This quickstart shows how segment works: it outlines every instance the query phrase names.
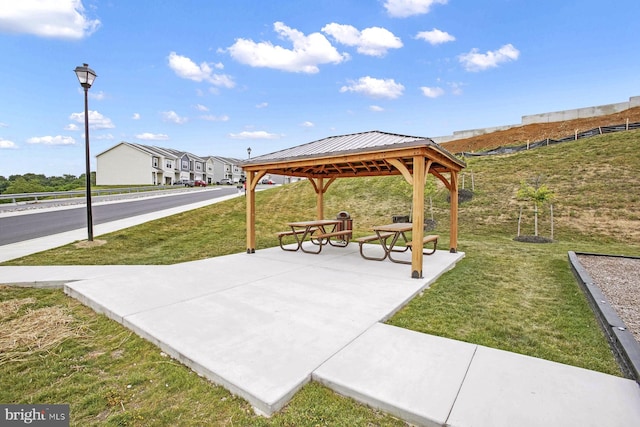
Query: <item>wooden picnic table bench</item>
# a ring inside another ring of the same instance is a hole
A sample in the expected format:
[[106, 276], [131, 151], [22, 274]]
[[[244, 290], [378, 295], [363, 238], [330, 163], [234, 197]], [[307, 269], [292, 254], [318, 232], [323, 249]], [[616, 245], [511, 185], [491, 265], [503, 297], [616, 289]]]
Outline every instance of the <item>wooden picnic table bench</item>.
[[[383, 260], [388, 257], [390, 261], [398, 263], [411, 264], [411, 261], [407, 261], [393, 258], [392, 253], [399, 252], [405, 252], [413, 248], [414, 242], [407, 239], [405, 233], [411, 232], [413, 226], [412, 223], [394, 223], [385, 225], [376, 226], [372, 227], [376, 234], [355, 239], [360, 244], [360, 253], [363, 258], [373, 260]], [[373, 242], [378, 241], [384, 251], [383, 255], [379, 257], [366, 256], [363, 251], [363, 247], [365, 243]], [[422, 246], [433, 241], [434, 246], [433, 250], [429, 252], [423, 252], [423, 254], [430, 255], [436, 252], [437, 241], [440, 236], [434, 235], [428, 235], [423, 238]], [[401, 236], [406, 245], [398, 245]], [[391, 238], [390, 243], [386, 241]]]
[[383, 257], [373, 257], [365, 255], [363, 251], [363, 244], [375, 241], [379, 241], [379, 243], [384, 245], [389, 237], [393, 237], [395, 233], [391, 232], [380, 232], [380, 233], [362, 237], [356, 238], [355, 241], [358, 242], [359, 246], [360, 255], [365, 259], [372, 260], [381, 260], [385, 259], [387, 255], [386, 250]]
[[[317, 220], [294, 222], [287, 223], [291, 228], [291, 230], [279, 232], [277, 234], [282, 249], [288, 251], [296, 251], [299, 249], [307, 253], [319, 254], [322, 249], [322, 246], [328, 244], [335, 246], [343, 247], [347, 246], [352, 234], [350, 229], [344, 230], [338, 229], [338, 225], [342, 224], [343, 220]], [[293, 236], [298, 244], [295, 248], [286, 248], [283, 244], [282, 238]], [[312, 243], [318, 247], [317, 250], [306, 249], [303, 245], [308, 236]], [[331, 240], [334, 238], [341, 238], [341, 240]]]
[[[428, 243], [433, 242], [433, 250], [432, 250], [428, 252], [423, 251], [423, 254], [428, 255], [430, 255], [436, 252], [437, 243], [439, 236], [440, 235], [427, 235], [423, 237], [422, 245], [420, 246], [423, 246]], [[406, 242], [406, 246], [410, 248], [412, 248], [413, 245], [413, 241], [408, 241], [410, 242]]]
[[[311, 239], [322, 239], [334, 237], [343, 237], [343, 241], [348, 242], [351, 238], [352, 234], [352, 230], [338, 230], [340, 231], [335, 231], [323, 233], [314, 234]], [[331, 243], [331, 241], [328, 242]]]
[[[307, 230], [297, 229], [291, 229], [293, 230], [283, 231], [277, 232], [276, 234], [279, 240], [280, 247], [286, 251], [297, 251], [300, 247], [292, 248], [285, 248], [283, 242], [283, 237], [297, 237], [297, 235], [304, 234]], [[319, 229], [318, 228], [311, 227], [307, 233], [312, 234]]]

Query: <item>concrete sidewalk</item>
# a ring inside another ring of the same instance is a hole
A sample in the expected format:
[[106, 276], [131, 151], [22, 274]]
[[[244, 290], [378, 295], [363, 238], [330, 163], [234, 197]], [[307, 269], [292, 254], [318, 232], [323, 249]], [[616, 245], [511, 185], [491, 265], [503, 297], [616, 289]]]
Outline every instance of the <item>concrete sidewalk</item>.
[[405, 330], [380, 323], [389, 317], [465, 256], [442, 251], [424, 259], [424, 279], [411, 279], [408, 265], [363, 260], [355, 244], [345, 248], [325, 247], [319, 256], [273, 248], [169, 266], [15, 267], [0, 267], [0, 282], [70, 281], [64, 288], [68, 294], [125, 325], [204, 376], [248, 400], [261, 413], [268, 415], [282, 408], [303, 385], [314, 378], [341, 393], [419, 425], [434, 426], [618, 426], [640, 425], [640, 387], [630, 380], [534, 358]]

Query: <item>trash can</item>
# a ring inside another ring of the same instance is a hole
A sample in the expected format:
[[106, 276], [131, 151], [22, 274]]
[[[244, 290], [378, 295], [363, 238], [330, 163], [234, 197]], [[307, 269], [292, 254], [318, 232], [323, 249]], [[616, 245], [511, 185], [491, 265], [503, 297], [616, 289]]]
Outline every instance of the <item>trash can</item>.
[[409, 223], [409, 215], [393, 215], [392, 218], [392, 222], [395, 223]]
[[353, 221], [350, 216], [348, 212], [344, 211], [341, 211], [336, 215], [336, 219], [341, 220], [342, 222], [336, 225], [336, 231], [351, 230], [352, 230], [352, 223]]

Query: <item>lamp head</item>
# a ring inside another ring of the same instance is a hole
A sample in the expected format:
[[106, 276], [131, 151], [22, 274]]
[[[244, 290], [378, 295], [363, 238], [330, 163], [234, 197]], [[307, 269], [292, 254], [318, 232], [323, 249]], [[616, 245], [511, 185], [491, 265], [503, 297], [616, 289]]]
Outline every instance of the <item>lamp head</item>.
[[88, 90], [92, 85], [94, 81], [97, 76], [95, 72], [90, 68], [89, 69], [88, 64], [84, 63], [83, 66], [79, 66], [75, 68], [75, 72], [78, 79], [82, 87]]

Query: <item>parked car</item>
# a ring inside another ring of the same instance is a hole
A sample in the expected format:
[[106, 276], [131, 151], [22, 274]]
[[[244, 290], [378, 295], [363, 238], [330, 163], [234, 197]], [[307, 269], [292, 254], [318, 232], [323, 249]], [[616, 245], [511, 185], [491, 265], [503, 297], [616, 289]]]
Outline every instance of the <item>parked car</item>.
[[181, 185], [187, 187], [192, 187], [195, 185], [194, 182], [195, 181], [182, 179], [180, 180], [175, 181], [173, 185]]
[[204, 181], [200, 180], [195, 180], [194, 183], [195, 186], [198, 187], [206, 187], [207, 185], [208, 184]]
[[217, 184], [222, 185], [232, 185], [233, 183], [231, 179], [225, 178], [218, 182]]
[[269, 185], [273, 185], [275, 183], [272, 180], [268, 179], [263, 179], [261, 182], [261, 184]]

